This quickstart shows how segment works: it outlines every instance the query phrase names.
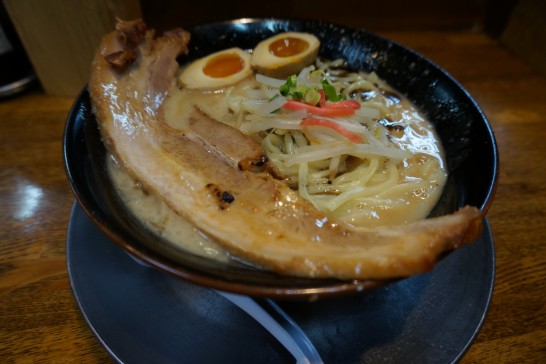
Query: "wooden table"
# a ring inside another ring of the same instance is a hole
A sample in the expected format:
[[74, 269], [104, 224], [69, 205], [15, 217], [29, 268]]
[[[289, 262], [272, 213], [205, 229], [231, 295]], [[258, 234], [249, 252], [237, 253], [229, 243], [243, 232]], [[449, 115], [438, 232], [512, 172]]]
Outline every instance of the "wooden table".
[[[546, 359], [546, 221], [546, 171], [543, 160], [546, 155], [546, 78], [492, 40], [480, 33], [440, 32], [391, 32], [383, 35], [419, 51], [449, 72], [465, 86], [483, 108], [494, 129], [500, 150], [500, 177], [496, 197], [489, 214], [496, 250], [497, 268], [493, 300], [483, 328], [464, 359], [464, 363], [489, 363], [540, 362]], [[60, 362], [95, 363], [111, 362], [110, 357], [98, 343], [80, 315], [71, 291], [66, 266], [65, 249], [67, 224], [74, 199], [68, 186], [63, 167], [61, 144], [64, 123], [72, 100], [47, 96], [38, 90], [0, 103], [0, 195], [2, 206], [0, 213], [2, 228], [0, 234], [0, 363]]]

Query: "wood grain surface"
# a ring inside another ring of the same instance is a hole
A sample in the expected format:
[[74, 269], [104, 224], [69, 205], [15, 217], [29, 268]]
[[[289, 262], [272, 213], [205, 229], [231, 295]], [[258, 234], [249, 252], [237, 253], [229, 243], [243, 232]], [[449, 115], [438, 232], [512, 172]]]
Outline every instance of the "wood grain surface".
[[94, 51], [98, 46], [103, 35], [115, 26], [116, 18], [131, 19], [141, 16], [139, 0], [134, 0], [3, 0], [6, 8], [45, 91], [49, 95], [75, 97], [87, 82], [89, 74], [89, 67], [94, 55]]
[[[543, 160], [546, 155], [546, 78], [484, 34], [471, 32], [396, 31], [381, 34], [423, 54], [453, 75], [477, 100], [492, 124], [500, 150], [500, 177], [495, 199], [489, 213], [496, 250], [496, 282], [491, 306], [484, 325], [474, 344], [463, 359], [462, 363], [537, 363], [546, 361], [546, 217], [546, 171]], [[0, 102], [0, 219], [2, 226], [0, 233], [0, 363], [107, 363], [113, 361], [96, 340], [80, 314], [72, 294], [66, 268], [65, 248], [68, 219], [74, 199], [66, 180], [61, 151], [61, 141], [65, 120], [73, 99], [47, 96], [38, 89], [21, 96]]]

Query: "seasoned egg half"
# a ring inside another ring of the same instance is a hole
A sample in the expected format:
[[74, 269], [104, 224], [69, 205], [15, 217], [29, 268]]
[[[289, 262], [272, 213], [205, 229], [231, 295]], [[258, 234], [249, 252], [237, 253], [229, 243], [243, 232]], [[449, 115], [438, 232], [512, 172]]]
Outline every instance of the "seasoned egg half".
[[190, 65], [183, 69], [179, 77], [180, 82], [188, 88], [207, 89], [219, 88], [234, 84], [238, 82], [252, 74], [251, 61], [251, 55], [239, 48], [232, 48], [220, 51], [194, 61]]
[[305, 67], [314, 62], [317, 56], [319, 50], [320, 42], [317, 37], [309, 33], [293, 32], [285, 32], [266, 39], [259, 43], [253, 51], [251, 63], [253, 68], [259, 73], [268, 76], [278, 78], [285, 78], [300, 71]]

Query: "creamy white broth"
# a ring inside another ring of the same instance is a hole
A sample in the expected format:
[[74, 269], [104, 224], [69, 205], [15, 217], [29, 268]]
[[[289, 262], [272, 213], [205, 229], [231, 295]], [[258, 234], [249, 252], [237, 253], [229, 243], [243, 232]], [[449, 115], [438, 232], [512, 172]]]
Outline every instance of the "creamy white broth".
[[[371, 133], [381, 132], [385, 143], [413, 153], [411, 157], [396, 164], [397, 173], [395, 186], [373, 193], [375, 187], [380, 185], [390, 178], [389, 172], [393, 167], [388, 160], [380, 159], [375, 172], [366, 187], [371, 191], [370, 195], [347, 201], [333, 212], [323, 207], [333, 204], [330, 193], [319, 194], [313, 201], [326, 215], [356, 226], [373, 226], [406, 223], [425, 218], [439, 199], [447, 178], [442, 150], [432, 126], [413, 104], [397, 93], [400, 100], [396, 102], [385, 101], [385, 97], [378, 92], [362, 104], [378, 108], [399, 126], [403, 125], [403, 130], [379, 124], [377, 120], [368, 124]], [[153, 231], [176, 246], [196, 254], [223, 261], [228, 261], [233, 257], [212, 239], [174, 212], [162, 201], [154, 195], [144, 193], [136, 182], [122, 172], [115, 162], [109, 163], [110, 173], [122, 199], [135, 216]], [[171, 127], [182, 130], [187, 127], [189, 113], [196, 107], [215, 119], [236, 128], [244, 130], [241, 111], [233, 108], [233, 99], [260, 89], [261, 85], [252, 77], [230, 88], [213, 91], [192, 90], [176, 86], [172, 89], [164, 105], [165, 121]], [[380, 89], [395, 92], [379, 79], [374, 77], [373, 81]], [[264, 133], [258, 133], [250, 136], [261, 139]], [[334, 179], [331, 188], [338, 188]], [[279, 163], [275, 158], [270, 156], [274, 163]]]
[[175, 213], [166, 203], [154, 194], [145, 193], [138, 182], [131, 178], [119, 165], [111, 155], [107, 163], [108, 171], [111, 178], [121, 199], [125, 205], [134, 215], [137, 219], [153, 232], [167, 241], [179, 248], [197, 255], [206, 257], [220, 261], [226, 262], [231, 259], [230, 254], [216, 242], [198, 229], [184, 218]]

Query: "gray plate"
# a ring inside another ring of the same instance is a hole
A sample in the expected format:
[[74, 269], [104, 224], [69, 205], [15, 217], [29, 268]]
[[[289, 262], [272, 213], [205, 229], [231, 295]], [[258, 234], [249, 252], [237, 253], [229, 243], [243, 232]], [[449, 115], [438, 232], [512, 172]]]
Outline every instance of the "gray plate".
[[[74, 294], [85, 319], [100, 342], [116, 361], [123, 363], [292, 363], [294, 359], [269, 333], [237, 307], [211, 289], [200, 287], [156, 270], [139, 265], [119, 247], [111, 242], [88, 218], [77, 203], [73, 209], [68, 230], [67, 245], [68, 270]], [[487, 220], [483, 234], [475, 244], [459, 249], [443, 259], [431, 273], [417, 276], [362, 294], [313, 302], [279, 302], [280, 306], [301, 326], [315, 345], [326, 363], [453, 363], [462, 357], [473, 341], [483, 322], [489, 305], [494, 283], [494, 248]]]

